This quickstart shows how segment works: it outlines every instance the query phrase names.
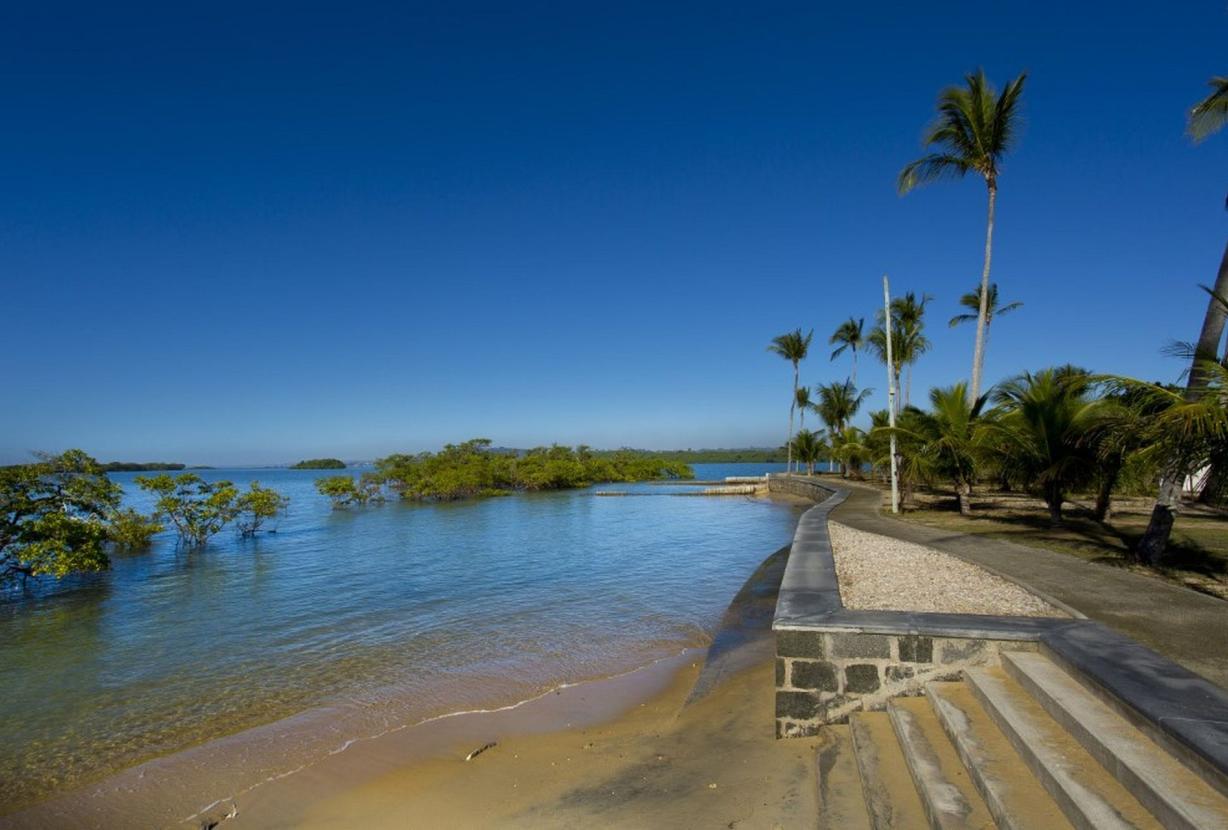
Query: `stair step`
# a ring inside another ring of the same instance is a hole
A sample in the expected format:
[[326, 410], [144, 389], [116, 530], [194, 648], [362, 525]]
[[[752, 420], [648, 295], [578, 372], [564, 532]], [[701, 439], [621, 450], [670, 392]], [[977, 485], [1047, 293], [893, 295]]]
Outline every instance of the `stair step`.
[[1084, 828], [1162, 828], [1161, 824], [1118, 780], [1101, 767], [1082, 745], [1045, 711], [1043, 707], [1001, 669], [971, 669], [966, 675], [970, 689], [1007, 737], [1048, 793], [1053, 797], [1076, 826]]
[[[1005, 672], [1035, 699], [1039, 706], [1071, 736], [1158, 819], [1162, 827], [1195, 830], [1215, 827], [1228, 828], [1228, 799], [1222, 794], [1082, 686], [1080, 682], [1046, 657], [1035, 653], [1007, 652], [1002, 655]], [[968, 673], [978, 691], [990, 687], [988, 674], [979, 671]]]
[[927, 683], [926, 692], [938, 717], [999, 827], [1011, 830], [1069, 830], [1072, 826], [1059, 806], [1046, 791], [965, 682], [943, 683]]
[[868, 815], [862, 789], [849, 726], [829, 725], [820, 730], [819, 737], [821, 742], [817, 754], [819, 801], [818, 827], [822, 830], [874, 830]]
[[935, 830], [987, 830], [995, 826], [990, 813], [949, 740], [928, 701], [923, 698], [897, 698], [888, 702], [888, 712], [931, 826]]
[[925, 826], [928, 820], [889, 716], [886, 712], [860, 712], [851, 715], [849, 723], [867, 809], [873, 830], [907, 830]]

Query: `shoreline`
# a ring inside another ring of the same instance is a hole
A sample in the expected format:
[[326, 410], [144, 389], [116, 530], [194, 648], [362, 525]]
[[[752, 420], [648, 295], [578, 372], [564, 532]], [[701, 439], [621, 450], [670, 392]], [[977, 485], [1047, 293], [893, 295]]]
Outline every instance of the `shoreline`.
[[[319, 707], [151, 760], [0, 817], [0, 827], [112, 826], [117, 823], [146, 826], [212, 826], [233, 819], [264, 815], [254, 826], [276, 826], [295, 804], [319, 801], [326, 792], [335, 797], [375, 777], [407, 765], [449, 763], [494, 740], [498, 745], [481, 757], [488, 764], [505, 740], [622, 723], [641, 707], [655, 707], [659, 699], [670, 698], [676, 708], [712, 693], [752, 665], [770, 659], [770, 620], [787, 546], [765, 559], [731, 601], [708, 646], [686, 646], [616, 674], [563, 683], [524, 699], [433, 715], [362, 735], [345, 735], [337, 726], [347, 713], [341, 705]], [[681, 699], [670, 694], [684, 689]]]
[[[356, 700], [338, 700], [151, 759], [22, 806], [0, 817], [0, 827], [115, 826], [209, 826], [248, 813], [248, 805], [278, 800], [267, 792], [301, 790], [300, 800], [318, 799], [323, 789], [314, 770], [329, 767], [335, 783], [345, 781], [352, 785], [394, 756], [398, 765], [448, 759], [491, 742], [469, 725], [487, 723], [501, 735], [532, 735], [614, 723], [660, 697], [687, 675], [685, 704], [694, 702], [749, 666], [771, 655], [770, 623], [788, 546], [763, 559], [730, 601], [716, 628], [704, 632], [703, 645], [688, 641], [641, 643], [639, 659], [609, 668], [615, 673], [568, 680], [527, 694], [500, 695], [497, 675], [478, 682], [470, 706], [400, 719], [392, 709], [385, 717]], [[764, 494], [763, 499], [801, 507], [799, 499]], [[316, 781], [309, 787], [295, 786], [298, 779]]]
[[[562, 730], [612, 720], [662, 693], [678, 677], [699, 668], [708, 647], [687, 646], [633, 668], [610, 675], [565, 682], [525, 698], [491, 706], [445, 712], [398, 724], [373, 734], [350, 736], [336, 734], [337, 744], [324, 749], [330, 725], [342, 711], [339, 705], [321, 706], [149, 760], [1, 816], [0, 828], [55, 828], [65, 826], [214, 826], [234, 816], [233, 805], [268, 787], [283, 785], [323, 764], [342, 767], [368, 746], [396, 743], [398, 756], [407, 761], [450, 757], [465, 747], [461, 755], [479, 747], [466, 744], [493, 728], [504, 734], [522, 735]], [[279, 742], [294, 744], [311, 737], [318, 740], [311, 757], [276, 770], [278, 759], [260, 758], [260, 750]], [[342, 771], [338, 780], [350, 777]], [[309, 791], [320, 789], [317, 781]]]

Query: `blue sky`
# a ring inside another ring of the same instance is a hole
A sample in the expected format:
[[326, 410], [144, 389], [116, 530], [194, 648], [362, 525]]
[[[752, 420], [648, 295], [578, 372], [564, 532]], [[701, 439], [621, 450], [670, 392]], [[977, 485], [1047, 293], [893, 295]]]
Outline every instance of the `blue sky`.
[[[1217, 2], [944, 5], [835, 4], [293, 4], [8, 5], [0, 14], [0, 63], [6, 126], [0, 133], [0, 267], [5, 401], [0, 410], [0, 462], [77, 445], [103, 458], [162, 458], [197, 463], [276, 463], [322, 453], [356, 459], [481, 435], [506, 445], [585, 442], [599, 446], [689, 447], [778, 444], [784, 439], [791, 369], [764, 349], [771, 336], [800, 325], [825, 338], [848, 315], [872, 317], [885, 270], [896, 288], [935, 295], [928, 329], [935, 347], [915, 368], [914, 395], [967, 376], [974, 330], [945, 325], [980, 270], [986, 190], [978, 180], [932, 186], [899, 199], [894, 176], [915, 155], [938, 90], [981, 64], [998, 84], [1026, 68], [1025, 130], [1002, 175], [993, 275], [1005, 296], [1026, 306], [995, 326], [985, 369], [990, 380], [1064, 361], [1151, 378], [1175, 378], [1181, 367], [1159, 351], [1170, 338], [1193, 339], [1227, 234], [1228, 133], [1194, 147], [1183, 135], [1183, 114], [1212, 74], [1227, 74], [1228, 6]], [[803, 367], [804, 382], [842, 379], [849, 367], [822, 348]], [[866, 358], [859, 374], [883, 406], [883, 367]]]

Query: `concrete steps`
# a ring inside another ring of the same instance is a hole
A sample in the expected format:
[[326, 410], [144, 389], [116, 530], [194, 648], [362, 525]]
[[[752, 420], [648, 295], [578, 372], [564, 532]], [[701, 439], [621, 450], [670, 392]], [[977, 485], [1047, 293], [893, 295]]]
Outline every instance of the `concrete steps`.
[[928, 683], [925, 697], [892, 699], [885, 711], [852, 714], [848, 726], [827, 727], [819, 761], [821, 826], [882, 829], [928, 827], [938, 830], [999, 827], [1014, 830], [1150, 830], [1161, 828], [1228, 828], [1228, 799], [1219, 788], [1225, 782], [1205, 780], [1201, 766], [1187, 766], [1051, 660], [1034, 652], [1006, 652], [1001, 667], [969, 670], [962, 681]]

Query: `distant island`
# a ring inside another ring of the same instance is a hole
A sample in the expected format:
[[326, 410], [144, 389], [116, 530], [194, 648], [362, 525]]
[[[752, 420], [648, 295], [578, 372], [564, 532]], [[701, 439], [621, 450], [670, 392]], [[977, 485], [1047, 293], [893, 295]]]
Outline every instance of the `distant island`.
[[341, 460], [334, 458], [319, 458], [303, 460], [291, 466], [290, 469], [322, 470], [333, 469], [345, 469], [347, 465]]
[[156, 462], [124, 462], [114, 461], [100, 464], [101, 469], [105, 472], [136, 472], [159, 471], [178, 471], [186, 469], [186, 465], [182, 463]]

